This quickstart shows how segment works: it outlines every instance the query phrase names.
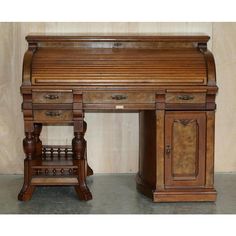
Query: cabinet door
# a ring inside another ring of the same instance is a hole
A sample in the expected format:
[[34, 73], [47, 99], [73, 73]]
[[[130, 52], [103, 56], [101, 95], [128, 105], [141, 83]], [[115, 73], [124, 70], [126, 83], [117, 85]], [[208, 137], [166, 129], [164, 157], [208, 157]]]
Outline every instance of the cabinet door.
[[172, 187], [176, 188], [181, 187], [181, 188], [196, 187], [203, 187], [205, 182], [205, 160], [206, 152], [205, 154], [206, 142], [206, 114], [203, 112], [166, 112], [165, 127], [165, 186], [170, 188]]

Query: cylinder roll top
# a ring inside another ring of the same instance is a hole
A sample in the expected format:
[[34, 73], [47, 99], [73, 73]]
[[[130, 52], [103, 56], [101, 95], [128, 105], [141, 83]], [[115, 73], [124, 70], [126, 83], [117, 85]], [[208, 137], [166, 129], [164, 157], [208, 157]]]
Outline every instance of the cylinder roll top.
[[27, 36], [29, 44], [29, 50], [33, 50], [33, 55], [31, 58], [30, 79], [32, 85], [47, 85], [55, 82], [59, 85], [120, 85], [141, 85], [145, 86], [166, 85], [207, 85], [210, 72], [208, 66], [213, 64], [208, 62], [210, 52], [206, 49], [206, 45], [209, 38], [208, 36], [176, 36], [170, 37], [160, 36], [141, 36], [137, 37], [127, 36], [66, 36], [56, 37], [56, 41], [53, 36], [47, 37]]

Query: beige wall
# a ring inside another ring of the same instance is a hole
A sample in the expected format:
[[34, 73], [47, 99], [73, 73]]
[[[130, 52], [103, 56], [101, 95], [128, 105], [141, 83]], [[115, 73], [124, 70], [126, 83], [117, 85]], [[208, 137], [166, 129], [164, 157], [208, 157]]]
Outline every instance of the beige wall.
[[215, 146], [216, 160], [215, 165], [217, 171], [236, 171], [236, 23], [213, 23], [213, 52], [215, 56], [217, 73], [217, 82], [219, 87], [219, 91], [216, 102], [217, 102], [216, 125], [216, 148]]
[[[234, 96], [236, 89], [236, 65], [236, 28], [236, 24], [224, 23], [225, 24], [217, 23], [0, 23], [0, 125], [0, 173], [22, 173], [23, 169], [23, 161], [24, 155], [22, 150], [23, 128], [23, 119], [20, 107], [22, 100], [19, 90], [21, 82], [21, 76], [22, 58], [27, 46], [24, 38], [29, 33], [37, 32], [60, 33], [84, 32], [93, 33], [100, 32], [112, 34], [120, 32], [127, 33], [132, 32], [143, 33], [176, 32], [183, 33], [188, 32], [209, 34], [212, 38], [209, 44], [209, 48], [212, 49], [216, 59], [218, 84], [220, 89], [217, 99], [218, 106], [216, 120], [216, 171], [236, 171], [236, 144], [233, 143], [236, 139], [236, 100]], [[128, 113], [122, 114], [118, 113], [102, 114], [104, 113], [94, 114], [86, 114], [86, 120], [88, 123], [88, 130], [86, 134], [86, 138], [88, 142], [88, 157], [90, 165], [96, 173], [136, 172], [138, 165], [138, 114], [134, 113]], [[42, 138], [43, 142], [51, 144], [61, 144], [65, 142], [69, 144], [72, 137], [72, 127], [44, 127], [42, 134]]]

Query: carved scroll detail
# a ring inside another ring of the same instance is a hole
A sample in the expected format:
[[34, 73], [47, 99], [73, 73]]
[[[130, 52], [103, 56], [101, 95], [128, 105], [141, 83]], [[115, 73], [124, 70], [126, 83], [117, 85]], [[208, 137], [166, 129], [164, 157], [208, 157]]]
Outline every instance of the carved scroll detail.
[[193, 122], [196, 122], [196, 120], [190, 119], [179, 119], [181, 120], [176, 120], [173, 122], [178, 122], [185, 126], [186, 126]]

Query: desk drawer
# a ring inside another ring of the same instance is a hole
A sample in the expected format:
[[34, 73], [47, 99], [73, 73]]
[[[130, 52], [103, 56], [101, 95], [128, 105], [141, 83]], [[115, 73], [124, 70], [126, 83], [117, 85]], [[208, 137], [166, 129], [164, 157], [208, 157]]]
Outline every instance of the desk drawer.
[[143, 92], [145, 93], [138, 92], [140, 93], [134, 92], [87, 92], [83, 93], [83, 102], [86, 103], [95, 104], [95, 103], [99, 104], [100, 103], [119, 104], [138, 103], [144, 104], [153, 103], [155, 102], [155, 93], [151, 93]]
[[34, 92], [32, 93], [32, 97], [33, 103], [72, 103], [73, 101], [73, 96], [72, 92], [63, 92], [51, 91], [47, 91], [45, 92]]
[[41, 121], [68, 121], [72, 120], [73, 117], [72, 112], [71, 110], [35, 110], [34, 113], [34, 120]]
[[192, 93], [186, 92], [188, 93], [182, 92], [171, 92], [166, 94], [166, 103], [181, 104], [189, 104], [194, 103], [198, 104], [205, 103], [206, 101], [206, 94], [204, 93]]

